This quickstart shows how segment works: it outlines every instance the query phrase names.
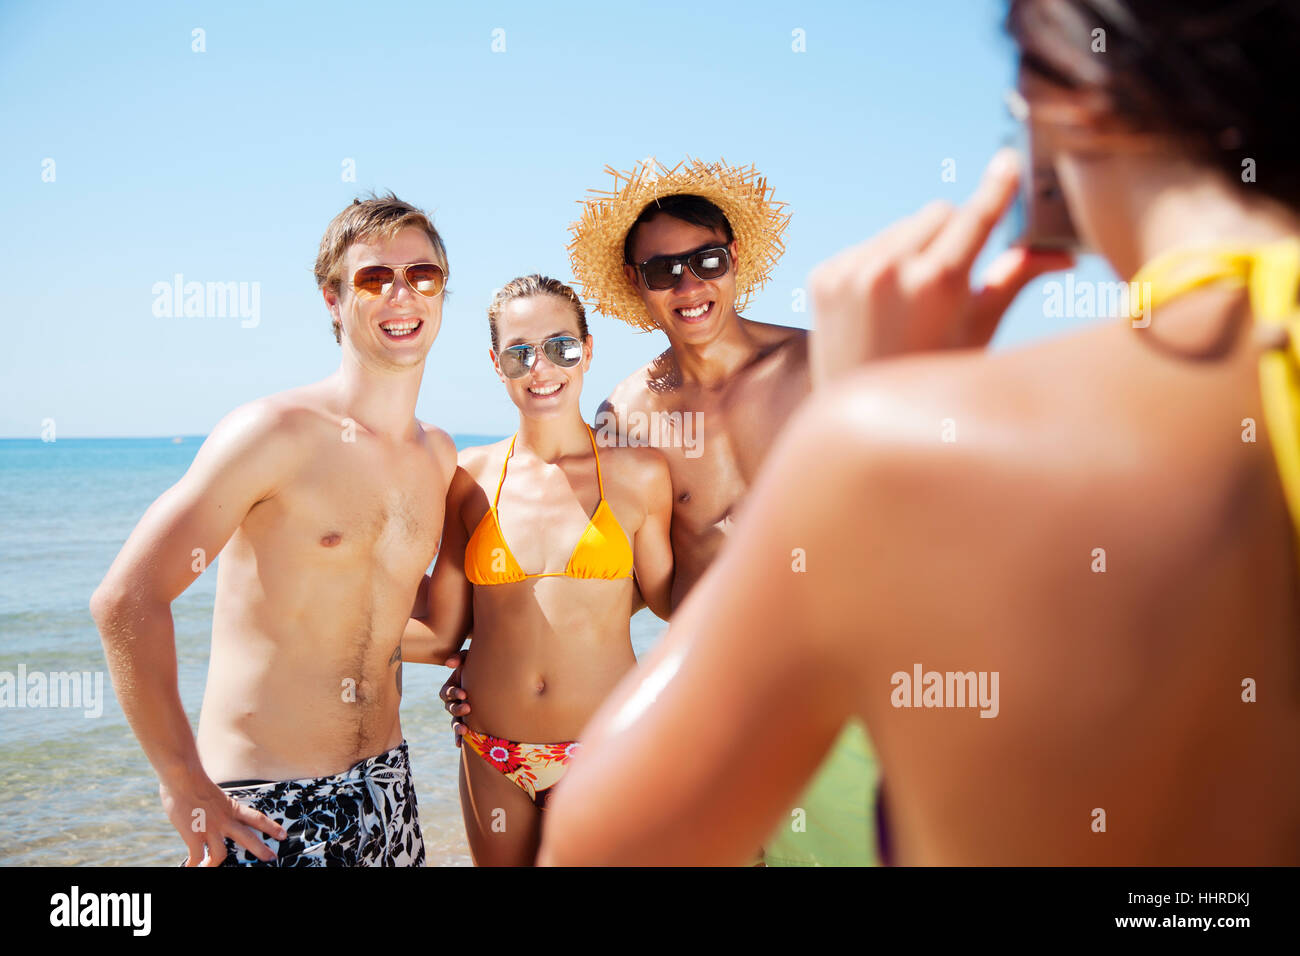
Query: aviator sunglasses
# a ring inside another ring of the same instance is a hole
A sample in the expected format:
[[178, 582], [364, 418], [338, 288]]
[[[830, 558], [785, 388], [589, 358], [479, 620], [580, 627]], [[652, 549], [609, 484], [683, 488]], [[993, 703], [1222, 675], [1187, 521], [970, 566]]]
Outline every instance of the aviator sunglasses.
[[[568, 368], [575, 366], [581, 361], [583, 354], [582, 342], [576, 337], [561, 335], [544, 340], [540, 346], [548, 361], [557, 367]], [[499, 363], [502, 373], [511, 379], [520, 378], [528, 374], [536, 363], [538, 348], [531, 344], [520, 344], [503, 349], [499, 355]]]
[[659, 291], [671, 289], [679, 284], [687, 267], [699, 280], [712, 280], [725, 275], [730, 266], [729, 250], [722, 246], [711, 246], [685, 254], [657, 256], [638, 264], [637, 268], [648, 289]]
[[373, 265], [360, 268], [353, 277], [353, 289], [360, 295], [373, 298], [388, 294], [397, 276], [402, 275], [406, 283], [416, 292], [426, 297], [435, 297], [444, 290], [447, 276], [439, 265], [432, 263], [416, 263], [399, 266]]

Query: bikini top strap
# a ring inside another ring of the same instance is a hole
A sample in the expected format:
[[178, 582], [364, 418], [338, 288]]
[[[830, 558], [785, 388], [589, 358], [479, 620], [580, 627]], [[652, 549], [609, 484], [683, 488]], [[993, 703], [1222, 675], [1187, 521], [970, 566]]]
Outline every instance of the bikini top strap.
[[493, 504], [494, 511], [497, 507], [506, 472], [508, 462], [513, 453], [518, 432], [512, 437], [502, 468]]
[[1300, 239], [1289, 238], [1263, 245], [1250, 247], [1227, 243], [1196, 250], [1174, 249], [1155, 259], [1140, 270], [1134, 281], [1148, 280], [1154, 287], [1145, 308], [1157, 306], [1192, 289], [1216, 282], [1229, 281], [1239, 283], [1247, 289], [1254, 318], [1259, 322], [1280, 325], [1289, 333], [1281, 347], [1295, 362], [1300, 362], [1300, 312], [1297, 308], [1297, 300], [1300, 296]]
[[1146, 308], [1156, 307], [1195, 288], [1221, 281], [1232, 281], [1245, 285], [1249, 284], [1254, 261], [1251, 251], [1225, 244], [1194, 250], [1176, 248], [1158, 256], [1143, 266], [1133, 278], [1135, 285], [1151, 284], [1150, 302], [1143, 302]]
[[[1295, 338], [1300, 315], [1297, 309], [1297, 300], [1300, 296], [1300, 241], [1292, 239], [1271, 244], [1259, 250], [1250, 284], [1252, 304], [1260, 318], [1285, 325]], [[1295, 356], [1300, 359], [1300, 342], [1293, 341], [1289, 344]]]
[[588, 424], [587, 428], [592, 445], [593, 450], [593, 454], [595, 458], [600, 498], [603, 501], [605, 497], [603, 490], [603, 481], [597, 445], [594, 435], [594, 432]]

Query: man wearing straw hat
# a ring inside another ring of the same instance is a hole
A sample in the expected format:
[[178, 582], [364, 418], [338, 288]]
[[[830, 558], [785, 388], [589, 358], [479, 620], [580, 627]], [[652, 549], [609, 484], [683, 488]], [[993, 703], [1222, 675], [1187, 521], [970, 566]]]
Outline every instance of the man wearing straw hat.
[[[806, 330], [754, 321], [739, 314], [767, 280], [784, 250], [781, 237], [791, 217], [755, 169], [689, 159], [671, 168], [647, 160], [624, 174], [607, 167], [615, 180], [609, 192], [592, 191], [572, 232], [570, 251], [574, 276], [598, 311], [643, 330], [663, 330], [670, 347], [621, 383], [601, 407], [596, 422], [608, 440], [657, 446], [669, 461], [674, 495], [672, 541], [676, 568], [672, 607], [678, 607], [722, 548], [733, 520], [762, 520], [742, 513], [742, 500], [785, 420], [810, 391]], [[877, 862], [872, 808], [877, 778], [875, 760], [861, 724], [848, 724], [815, 780], [764, 849], [768, 865], [865, 865]]]
[[663, 330], [671, 346], [615, 389], [596, 417], [607, 439], [659, 447], [671, 458], [676, 505], [673, 517], [674, 551], [680, 553], [673, 598], [678, 606], [720, 550], [741, 499], [781, 426], [810, 390], [807, 333], [801, 329], [752, 321], [738, 314], [767, 279], [784, 249], [780, 238], [790, 218], [756, 171], [694, 161], [670, 169], [646, 161], [625, 174], [609, 169], [615, 180], [610, 192], [593, 191], [572, 231], [571, 254], [574, 276], [597, 310], [644, 331]]

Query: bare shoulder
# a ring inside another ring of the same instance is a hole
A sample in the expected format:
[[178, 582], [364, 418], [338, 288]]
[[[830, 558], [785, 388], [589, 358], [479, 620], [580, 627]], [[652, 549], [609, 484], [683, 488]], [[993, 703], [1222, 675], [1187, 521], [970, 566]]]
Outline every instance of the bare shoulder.
[[322, 437], [334, 441], [347, 430], [357, 428], [355, 423], [335, 407], [329, 379], [279, 392], [251, 402], [246, 408], [256, 407], [265, 420], [287, 434], [298, 434], [305, 438], [318, 439]]
[[656, 448], [648, 446], [622, 445], [600, 449], [600, 462], [604, 476], [632, 485], [656, 486], [664, 482], [670, 482], [670, 472], [664, 455]]
[[806, 344], [810, 332], [804, 328], [767, 323], [749, 319], [743, 319], [746, 329], [750, 335], [762, 342], [772, 345], [798, 347]]
[[[1197, 398], [1195, 382], [1174, 402], [1163, 366], [1151, 358], [1129, 330], [1111, 325], [1003, 352], [965, 351], [892, 359], [858, 372], [816, 394], [781, 438], [793, 470], [787, 471], [781, 501], [800, 493], [820, 547], [843, 550], [845, 540], [872, 542], [857, 573], [871, 581], [881, 642], [912, 627], [993, 645], [999, 640], [1028, 639], [1013, 613], [963, 591], [963, 600], [987, 618], [1005, 614], [1006, 628], [974, 637], [950, 614], [959, 604], [932, 601], [934, 581], [970, 581], [976, 564], [981, 593], [1076, 594], [1081, 574], [1093, 582], [1091, 563], [1098, 545], [1124, 554], [1129, 566], [1176, 578], [1194, 571], [1179, 564], [1183, 557], [1203, 554], [1231, 523], [1222, 516], [1236, 477], [1213, 458], [1224, 442], [1182, 429], [1181, 419], [1213, 419], [1214, 393]], [[1111, 578], [1109, 599], [1133, 607], [1152, 591], [1128, 586], [1133, 578]], [[851, 582], [846, 582], [840, 600], [852, 600]], [[1205, 401], [1204, 415], [1188, 405]]]
[[[866, 367], [817, 397], [821, 415], [838, 415], [849, 433], [879, 449], [911, 450], [915, 456], [892, 455], [901, 467], [942, 467], [954, 459], [988, 468], [1004, 467], [1032, 482], [1047, 478], [1035, 498], [1078, 492], [1082, 480], [1090, 484], [1089, 501], [1115, 500], [1125, 497], [1113, 479], [1141, 480], [1178, 475], [1192, 465], [1204, 479], [1208, 458], [1221, 452], [1221, 434], [1203, 425], [1224, 417], [1223, 403], [1240, 400], [1239, 378], [1245, 378], [1253, 397], [1257, 358], [1246, 336], [1224, 339], [1223, 313], [1236, 307], [1229, 297], [1215, 304], [1222, 310], [1205, 322], [1206, 299], [1171, 303], [1162, 314], [1162, 336], [1136, 332], [1124, 321], [1107, 320], [1069, 334], [1002, 351], [966, 350], [899, 357]], [[1236, 441], [1239, 415], [1228, 414], [1227, 433]]]
[[1049, 438], [1066, 426], [1071, 413], [1079, 413], [1082, 371], [1077, 350], [1071, 362], [1055, 342], [1010, 352], [963, 351], [934, 353], [892, 359], [860, 370], [815, 396], [805, 420], [831, 432], [847, 446], [867, 453], [873, 467], [903, 471], [933, 467], [944, 469], [953, 461], [1019, 464], [1028, 460], [1042, 464], [1047, 453], [1064, 444]]
[[436, 426], [423, 422], [419, 422], [429, 453], [435, 458], [441, 473], [450, 481], [457, 465], [458, 454], [454, 440], [448, 432]]
[[457, 453], [457, 462], [459, 469], [476, 482], [481, 484], [490, 479], [494, 482], [503, 462], [509, 446], [509, 438], [486, 445], [473, 446], [462, 449]]
[[262, 457], [291, 457], [295, 451], [301, 451], [323, 419], [320, 411], [297, 389], [256, 399], [235, 408], [220, 420], [210, 433], [202, 448], [209, 454]]
[[230, 494], [245, 496], [251, 501], [265, 500], [290, 484], [321, 442], [323, 420], [318, 410], [294, 390], [257, 399], [236, 407], [214, 426], [198, 451], [186, 475], [185, 483], [193, 487], [212, 487], [218, 483]]
[[806, 364], [808, 357], [809, 332], [805, 329], [744, 319], [746, 331], [763, 347], [764, 355], [778, 356], [787, 361]]
[[679, 378], [676, 361], [673, 351], [670, 347], [620, 382], [601, 405], [597, 413], [598, 423], [602, 416], [611, 414], [617, 417], [631, 411], [645, 411], [658, 407], [657, 396], [671, 389], [673, 382]]
[[782, 440], [788, 453], [804, 460], [811, 495], [849, 495], [873, 505], [864, 511], [873, 526], [862, 533], [916, 537], [916, 527], [943, 528], [946, 536], [993, 534], [1000, 521], [1043, 532], [1077, 514], [1086, 502], [1122, 505], [1124, 490], [1174, 452], [1169, 436], [1153, 435], [1150, 421], [1133, 412], [1138, 401], [1120, 380], [1138, 378], [1118, 366], [1127, 361], [1112, 329], [1099, 328], [1001, 353], [969, 350], [900, 357], [867, 367], [817, 392], [792, 420]]

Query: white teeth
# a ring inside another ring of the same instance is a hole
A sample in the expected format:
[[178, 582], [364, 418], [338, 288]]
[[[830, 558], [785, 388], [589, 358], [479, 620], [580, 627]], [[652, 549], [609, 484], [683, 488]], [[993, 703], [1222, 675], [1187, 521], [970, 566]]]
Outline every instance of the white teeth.
[[558, 383], [551, 386], [541, 387], [529, 387], [530, 393], [541, 396], [545, 396], [553, 394], [561, 388], [562, 383]]
[[686, 318], [694, 318], [702, 316], [708, 310], [710, 303], [705, 303], [691, 310], [684, 309], [678, 309], [679, 313]]
[[381, 323], [381, 329], [393, 336], [398, 337], [402, 337], [411, 334], [420, 324], [418, 320], [413, 321], [397, 321], [385, 323]]

